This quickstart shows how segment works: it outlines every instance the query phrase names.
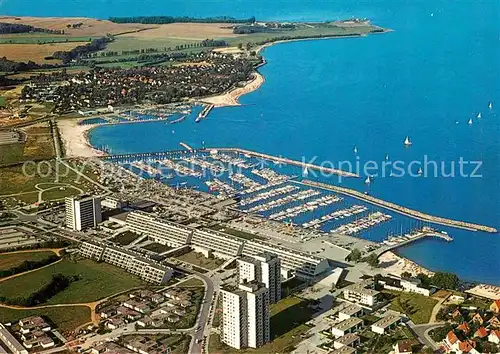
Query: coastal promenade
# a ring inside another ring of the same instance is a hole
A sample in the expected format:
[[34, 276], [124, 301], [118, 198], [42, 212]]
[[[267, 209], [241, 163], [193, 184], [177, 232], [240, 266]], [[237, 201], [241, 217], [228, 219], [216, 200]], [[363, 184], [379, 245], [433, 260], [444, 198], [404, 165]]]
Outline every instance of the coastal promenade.
[[441, 225], [454, 227], [471, 231], [482, 231], [492, 233], [498, 233], [497, 229], [487, 226], [466, 222], [430, 215], [402, 206], [376, 198], [354, 190], [314, 181], [305, 180], [303, 181], [294, 183], [300, 183], [307, 186], [315, 187], [332, 191], [352, 197], [369, 203], [416, 219]]

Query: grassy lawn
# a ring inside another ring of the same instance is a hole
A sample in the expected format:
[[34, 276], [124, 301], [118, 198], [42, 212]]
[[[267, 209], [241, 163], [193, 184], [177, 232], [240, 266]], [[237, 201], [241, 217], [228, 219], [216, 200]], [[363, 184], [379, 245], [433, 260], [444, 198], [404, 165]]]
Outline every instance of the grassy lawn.
[[162, 253], [172, 249], [173, 248], [166, 245], [164, 245], [157, 243], [153, 243], [143, 247], [141, 248], [154, 252], [158, 253]]
[[179, 287], [180, 286], [184, 288], [203, 287], [204, 287], [204, 282], [197, 278], [191, 278], [186, 281], [179, 283]]
[[45, 201], [49, 201], [61, 199], [68, 197], [75, 196], [81, 193], [78, 189], [72, 187], [66, 186], [68, 187], [62, 187], [63, 189], [56, 188], [45, 191], [42, 194], [42, 199]]
[[[36, 165], [32, 164], [27, 164], [23, 170], [23, 166], [19, 166], [4, 168], [0, 168], [0, 185], [2, 188], [0, 191], [1, 195], [6, 195], [27, 192], [35, 192], [35, 184], [44, 183], [65, 183], [73, 185], [79, 189], [91, 191], [95, 186], [79, 176], [74, 172], [68, 169], [64, 166], [54, 161], [43, 161]], [[88, 176], [95, 179], [95, 175], [86, 170]], [[57, 182], [57, 176], [59, 176], [59, 180]], [[75, 166], [78, 168], [81, 166]]]
[[55, 254], [50, 251], [39, 251], [41, 252], [11, 253], [6, 253], [0, 254], [0, 270], [6, 270], [15, 267], [19, 265], [25, 261], [40, 261], [45, 259]]
[[73, 306], [75, 307], [51, 308], [31, 310], [16, 310], [4, 308], [0, 308], [0, 322], [4, 323], [7, 322], [16, 321], [25, 317], [34, 315], [43, 316], [49, 320], [62, 332], [72, 331], [79, 326], [88, 322], [90, 322], [90, 309], [85, 306]]
[[[467, 306], [476, 307], [479, 309], [488, 310], [490, 306], [493, 301], [469, 295], [468, 294], [469, 297], [459, 306]], [[462, 296], [464, 295], [463, 293]]]
[[[257, 349], [250, 349], [238, 351], [238, 353], [286, 353], [291, 352], [303, 339], [303, 335], [311, 328], [304, 324], [311, 319], [313, 314], [308, 305], [307, 301], [296, 297], [288, 297], [271, 306], [271, 342]], [[217, 353], [234, 353], [234, 350], [221, 342], [217, 333], [210, 336], [210, 342], [209, 346], [210, 352]]]
[[0, 96], [0, 108], [2, 108], [6, 106], [6, 101], [4, 97], [2, 96]]
[[125, 231], [125, 232], [119, 234], [111, 240], [114, 242], [124, 246], [127, 245], [128, 245], [139, 237], [141, 236], [137, 234], [129, 231]]
[[124, 270], [114, 266], [104, 263], [98, 263], [91, 260], [80, 260], [76, 262], [64, 258], [64, 260], [52, 266], [0, 283], [0, 293], [7, 298], [15, 298], [21, 296], [28, 296], [39, 289], [50, 281], [53, 274], [61, 273], [67, 276], [73, 276], [78, 275], [80, 279], [72, 283], [68, 288], [51, 298], [46, 304], [81, 303], [94, 301], [105, 297], [143, 284], [139, 279], [131, 275]]
[[416, 324], [428, 323], [433, 309], [437, 302], [437, 300], [418, 294], [402, 293], [394, 291], [384, 291], [384, 293], [392, 295], [394, 297], [391, 301], [390, 309], [403, 313], [404, 313]]
[[6, 164], [15, 163], [21, 161], [23, 157], [24, 145], [25, 144], [17, 143], [13, 143], [15, 144], [0, 145], [0, 164]]
[[215, 269], [221, 266], [224, 262], [223, 260], [215, 258], [216, 257], [211, 258], [207, 258], [200, 253], [192, 251], [183, 255], [175, 257], [180, 260], [191, 264], [197, 266], [210, 270]]
[[159, 38], [150, 38], [126, 36], [122, 36], [116, 38], [114, 42], [109, 43], [104, 51], [104, 52], [108, 52], [112, 51], [121, 53], [123, 51], [138, 50], [150, 48], [154, 48], [158, 49], [159, 53], [166, 51], [170, 48], [170, 51], [175, 50], [175, 46], [198, 43], [202, 40], [193, 40], [178, 38], [171, 38], [167, 37]]

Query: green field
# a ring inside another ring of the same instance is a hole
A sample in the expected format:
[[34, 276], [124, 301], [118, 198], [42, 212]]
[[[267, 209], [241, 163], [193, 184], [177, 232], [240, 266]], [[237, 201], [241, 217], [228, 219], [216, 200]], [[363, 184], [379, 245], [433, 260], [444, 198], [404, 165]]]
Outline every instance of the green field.
[[406, 314], [415, 324], [419, 324], [428, 323], [434, 307], [438, 301], [429, 297], [417, 294], [403, 293], [392, 291], [384, 291], [384, 293], [396, 296], [391, 301], [390, 309]]
[[6, 105], [6, 101], [4, 97], [2, 96], [0, 96], [0, 108], [5, 107]]
[[73, 306], [71, 307], [66, 307], [50, 308], [30, 310], [17, 310], [0, 307], [0, 322], [2, 323], [16, 321], [25, 317], [36, 315], [45, 317], [49, 320], [62, 332], [71, 331], [83, 324], [90, 322], [90, 308], [83, 306]]
[[0, 254], [0, 270], [6, 270], [18, 266], [25, 261], [40, 261], [45, 259], [55, 254], [50, 251], [41, 251], [39, 252], [33, 252], [11, 253], [4, 253]]
[[[255, 353], [263, 354], [266, 353], [287, 353], [293, 351], [296, 346], [303, 340], [302, 336], [311, 328], [304, 324], [312, 318], [313, 313], [309, 307], [307, 301], [296, 297], [288, 297], [271, 306], [271, 316], [270, 320], [271, 334], [271, 342], [257, 349], [241, 350], [237, 352], [246, 354]], [[211, 352], [218, 353], [233, 353], [234, 350], [221, 342], [218, 334], [212, 334], [210, 338], [209, 348]]]
[[182, 39], [180, 38], [171, 38], [167, 37], [163, 38], [150, 38], [138, 37], [140, 38], [132, 37], [128, 37], [118, 36], [114, 41], [108, 44], [104, 52], [118, 52], [121, 54], [122, 51], [138, 50], [150, 48], [154, 48], [159, 50], [159, 52], [167, 51], [171, 51], [175, 50], [176, 46], [193, 44], [201, 42], [197, 40]]
[[50, 299], [46, 304], [55, 304], [82, 303], [94, 301], [131, 288], [137, 287], [143, 284], [138, 278], [131, 275], [124, 270], [114, 266], [104, 263], [99, 263], [89, 260], [82, 260], [75, 262], [65, 259], [58, 263], [40, 270], [8, 280], [4, 282], [0, 283], [0, 293], [7, 298], [11, 299], [22, 296], [28, 296], [42, 287], [50, 281], [53, 274], [60, 273], [67, 276], [80, 276], [79, 280], [72, 282], [70, 286]]
[[266, 238], [251, 233], [234, 229], [222, 226], [223, 225], [216, 225], [209, 228], [211, 228], [211, 229], [229, 234], [240, 238], [249, 240], [254, 239], [264, 240]]
[[32, 35], [34, 34], [10, 34], [8, 35], [0, 35], [0, 44], [43, 44], [54, 43], [77, 42], [86, 42], [99, 37], [93, 37], [81, 36], [79, 37], [69, 36], [49, 34], [44, 35], [40, 34]]
[[80, 191], [72, 187], [67, 186], [69, 187], [62, 187], [65, 189], [61, 190], [58, 188], [51, 189], [43, 192], [42, 195], [42, 199], [45, 201], [49, 201], [61, 199], [77, 195], [81, 193]]

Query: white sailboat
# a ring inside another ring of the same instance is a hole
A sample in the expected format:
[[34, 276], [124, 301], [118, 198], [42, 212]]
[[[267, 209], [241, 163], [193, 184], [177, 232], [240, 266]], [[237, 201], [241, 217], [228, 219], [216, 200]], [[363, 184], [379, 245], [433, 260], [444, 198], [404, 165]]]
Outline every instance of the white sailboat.
[[306, 166], [303, 170], [303, 176], [307, 176], [308, 174], [308, 167]]
[[356, 146], [354, 148], [354, 153], [357, 154], [358, 152], [358, 150]]
[[412, 144], [411, 140], [410, 140], [409, 136], [406, 136], [406, 138], [404, 142], [404, 145], [407, 146], [411, 146]]
[[490, 101], [488, 106], [490, 110], [493, 108], [492, 101], [491, 103]]
[[468, 124], [471, 125], [473, 124], [473, 120], [471, 119], [469, 119]]
[[417, 175], [422, 175], [423, 173], [423, 171], [421, 167], [420, 167], [417, 173], [419, 174]]
[[480, 111], [477, 115], [477, 118], [480, 118], [478, 119], [482, 118], [482, 115]]
[[385, 160], [388, 161], [389, 160], [389, 156], [387, 153], [385, 156]]
[[365, 184], [370, 184], [371, 183], [371, 179], [370, 176], [366, 176], [368, 177], [365, 179]]

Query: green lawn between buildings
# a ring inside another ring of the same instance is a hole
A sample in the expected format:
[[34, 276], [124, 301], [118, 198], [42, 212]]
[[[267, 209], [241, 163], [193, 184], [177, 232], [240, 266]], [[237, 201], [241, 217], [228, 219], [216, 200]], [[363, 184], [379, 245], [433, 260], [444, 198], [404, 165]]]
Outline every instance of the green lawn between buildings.
[[434, 307], [438, 301], [429, 297], [417, 294], [396, 292], [397, 291], [383, 291], [385, 293], [395, 297], [391, 301], [390, 309], [406, 314], [415, 324], [419, 324], [428, 323]]

